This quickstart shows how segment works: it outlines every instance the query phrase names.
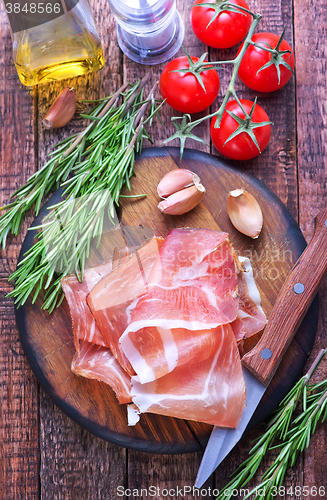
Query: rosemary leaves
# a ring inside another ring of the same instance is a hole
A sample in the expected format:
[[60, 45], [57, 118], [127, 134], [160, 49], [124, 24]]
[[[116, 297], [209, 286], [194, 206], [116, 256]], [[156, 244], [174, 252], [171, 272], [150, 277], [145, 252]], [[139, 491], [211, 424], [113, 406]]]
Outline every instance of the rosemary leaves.
[[[220, 492], [216, 500], [228, 500], [233, 497], [233, 492], [244, 488], [255, 475], [264, 457], [269, 450], [276, 449], [281, 450], [271, 466], [266, 470], [257, 486], [251, 490], [247, 489], [244, 499], [249, 498], [256, 500], [271, 500], [275, 498], [282, 484], [288, 467], [294, 465], [299, 453], [305, 450], [309, 445], [311, 436], [314, 432], [319, 421], [324, 421], [327, 417], [327, 380], [311, 385], [309, 381], [326, 353], [327, 349], [322, 349], [317, 356], [310, 369], [295, 385], [280, 404], [267, 425], [264, 433], [250, 451], [249, 456], [232, 475], [231, 480]], [[297, 417], [293, 416], [296, 406], [302, 402], [302, 411]], [[278, 444], [274, 445], [275, 440], [279, 440]]]
[[[37, 216], [44, 199], [50, 192], [59, 187], [63, 189], [62, 201], [49, 209], [55, 211], [55, 217], [47, 219], [41, 227], [33, 228], [39, 230], [35, 243], [25, 255], [10, 279], [15, 281], [15, 289], [9, 294], [19, 306], [24, 304], [30, 294], [34, 292], [33, 301], [35, 301], [41, 289], [47, 290], [43, 305], [50, 313], [63, 297], [60, 282], [62, 277], [74, 271], [82, 278], [86, 259], [90, 248], [90, 235], [101, 238], [101, 228], [105, 216], [113, 218], [114, 212], [114, 204], [118, 204], [121, 190], [125, 185], [131, 191], [130, 179], [134, 171], [135, 151], [141, 152], [144, 137], [151, 139], [145, 127], [158, 111], [154, 97], [155, 85], [151, 90], [148, 96], [144, 99], [144, 86], [149, 76], [131, 86], [124, 85], [112, 96], [97, 103], [88, 115], [81, 115], [91, 120], [89, 125], [79, 135], [68, 138], [57, 145], [42, 169], [30, 177], [25, 185], [13, 194], [14, 201], [1, 210], [8, 210], [0, 219], [0, 242], [4, 248], [8, 233], [15, 235], [19, 233], [25, 213], [33, 207]], [[80, 198], [79, 207], [72, 212], [71, 202]], [[75, 251], [64, 252], [67, 247]], [[94, 233], [94, 224], [99, 229]], [[144, 117], [149, 106], [148, 117]], [[49, 248], [51, 248], [51, 259], [49, 259]], [[65, 267], [59, 263], [65, 260]], [[45, 230], [47, 235], [45, 244]]]

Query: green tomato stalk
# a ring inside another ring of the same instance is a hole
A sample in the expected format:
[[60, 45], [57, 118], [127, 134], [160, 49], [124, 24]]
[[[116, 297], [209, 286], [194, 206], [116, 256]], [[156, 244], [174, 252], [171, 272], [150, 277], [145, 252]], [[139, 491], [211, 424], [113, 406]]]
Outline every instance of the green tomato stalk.
[[292, 54], [290, 50], [286, 50], [282, 51], [280, 50], [280, 46], [284, 38], [285, 31], [286, 29], [286, 25], [280, 37], [277, 46], [273, 50], [269, 45], [265, 43], [266, 47], [256, 43], [251, 40], [251, 45], [255, 46], [260, 49], [265, 50], [271, 53], [271, 59], [257, 71], [257, 75], [261, 71], [273, 65], [275, 66], [277, 72], [278, 78], [278, 83], [280, 83], [280, 66], [285, 66], [290, 72], [294, 74], [294, 72], [290, 65], [287, 63], [287, 59], [285, 60], [282, 56], [289, 54], [288, 60]]

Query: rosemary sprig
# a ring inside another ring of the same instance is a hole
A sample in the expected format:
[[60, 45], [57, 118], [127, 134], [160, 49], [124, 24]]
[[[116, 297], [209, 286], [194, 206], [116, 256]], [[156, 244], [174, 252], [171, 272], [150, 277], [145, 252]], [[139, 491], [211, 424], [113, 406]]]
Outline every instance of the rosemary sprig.
[[[141, 150], [144, 137], [150, 138], [144, 127], [158, 111], [154, 97], [155, 85], [151, 90], [148, 97], [144, 100], [143, 89], [146, 79], [136, 83], [123, 96], [123, 102], [118, 104], [122, 88], [109, 99], [100, 103], [88, 115], [96, 119], [72, 142], [67, 140], [59, 145], [60, 152], [53, 155], [51, 161], [52, 168], [44, 167], [44, 175], [34, 177], [38, 182], [35, 189], [33, 182], [19, 191], [13, 207], [5, 214], [12, 213], [12, 219], [7, 221], [3, 234], [11, 229], [10, 223], [18, 224], [14, 210], [25, 209], [27, 205], [26, 198], [32, 199], [31, 191], [37, 191], [40, 202], [53, 185], [63, 187], [63, 199], [49, 209], [53, 212], [46, 218], [41, 226], [31, 229], [39, 231], [36, 237], [36, 243], [27, 251], [10, 279], [15, 281], [15, 289], [7, 295], [14, 298], [17, 305], [23, 305], [30, 294], [34, 292], [33, 303], [43, 287], [47, 291], [44, 300], [43, 307], [51, 312], [62, 300], [60, 278], [75, 271], [82, 280], [85, 262], [89, 254], [91, 241], [96, 236], [98, 245], [106, 218], [112, 221], [114, 217], [114, 203], [118, 204], [121, 189], [125, 184], [130, 191], [130, 178], [134, 173], [135, 153]], [[150, 105], [147, 119], [143, 116]], [[40, 207], [38, 204], [35, 208], [36, 214]]]
[[313, 434], [319, 421], [325, 421], [327, 417], [327, 380], [325, 380], [322, 388], [319, 383], [319, 391], [316, 385], [310, 387], [311, 394], [308, 398], [308, 406], [298, 417], [294, 419], [291, 426], [288, 430], [282, 443], [269, 449], [280, 449], [279, 454], [272, 464], [263, 475], [259, 485], [248, 493], [245, 498], [248, 498], [255, 493], [254, 500], [271, 500], [275, 497], [283, 483], [286, 472], [288, 468], [294, 465], [299, 454], [308, 448], [312, 434]]
[[[11, 203], [0, 208], [0, 211], [6, 211], [6, 213], [0, 217], [0, 242], [3, 249], [5, 248], [7, 235], [10, 233], [16, 237], [19, 233], [25, 215], [33, 206], [35, 215], [38, 215], [42, 203], [51, 191], [57, 188], [61, 182], [66, 180], [69, 175], [74, 164], [82, 156], [85, 146], [85, 141], [83, 140], [94, 126], [94, 122], [92, 122], [78, 135], [74, 135], [67, 138], [56, 145], [54, 151], [48, 155], [49, 159], [43, 167], [29, 178], [26, 183], [12, 194], [11, 199], [15, 199]], [[104, 116], [111, 108], [116, 99], [125, 89], [127, 85], [123, 85], [112, 97], [94, 107], [89, 113], [92, 118]]]
[[[327, 349], [322, 349], [317, 356], [308, 372], [300, 379], [281, 402], [267, 425], [264, 433], [249, 452], [249, 456], [238, 468], [234, 473], [231, 480], [220, 492], [216, 500], [228, 500], [233, 497], [233, 491], [243, 489], [255, 475], [264, 457], [268, 451], [278, 447], [282, 447], [281, 451], [271, 467], [265, 472], [259, 485], [247, 492], [246, 499], [255, 493], [255, 500], [269, 499], [276, 496], [276, 492], [283, 481], [285, 473], [288, 467], [293, 465], [299, 452], [309, 445], [309, 440], [323, 411], [325, 411], [324, 419], [326, 416], [327, 380], [309, 387], [310, 380], [326, 353]], [[298, 417], [292, 420], [295, 409], [300, 401], [302, 401], [303, 411]], [[276, 447], [272, 446], [276, 438], [282, 442]], [[308, 389], [310, 394], [308, 397]]]
[[[80, 162], [87, 149], [95, 131], [103, 128], [104, 137], [113, 117], [117, 122], [117, 113], [127, 121], [130, 117], [130, 107], [142, 105], [140, 97], [142, 90], [149, 79], [149, 74], [146, 77], [129, 87], [125, 94], [124, 93], [129, 84], [122, 85], [112, 96], [100, 101], [93, 101], [97, 105], [86, 115], [81, 115], [91, 120], [90, 124], [80, 133], [69, 137], [57, 144], [52, 152], [48, 155], [49, 159], [41, 169], [30, 176], [26, 183], [12, 194], [13, 201], [8, 205], [0, 207], [0, 211], [7, 211], [0, 218], [0, 244], [4, 250], [7, 237], [10, 233], [16, 237], [19, 233], [24, 217], [28, 211], [33, 207], [36, 217], [44, 200], [50, 192], [56, 189], [67, 179], [75, 165]], [[124, 99], [123, 103], [116, 109], [120, 95]], [[153, 100], [151, 96], [151, 104], [153, 107]]]

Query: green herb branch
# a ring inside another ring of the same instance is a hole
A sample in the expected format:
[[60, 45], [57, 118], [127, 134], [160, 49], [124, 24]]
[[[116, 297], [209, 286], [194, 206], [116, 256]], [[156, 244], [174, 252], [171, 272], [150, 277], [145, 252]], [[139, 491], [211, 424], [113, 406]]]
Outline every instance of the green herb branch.
[[[255, 475], [265, 455], [271, 450], [281, 449], [278, 456], [263, 475], [258, 485], [246, 493], [245, 499], [253, 495], [254, 500], [270, 500], [276, 497], [279, 488], [282, 484], [288, 467], [293, 466], [299, 453], [305, 450], [309, 445], [311, 436], [314, 432], [319, 421], [324, 421], [327, 416], [327, 380], [313, 385], [309, 385], [311, 378], [315, 372], [326, 353], [327, 349], [322, 349], [317, 356], [310, 369], [295, 385], [283, 400], [266, 426], [266, 430], [249, 452], [249, 456], [239, 467], [231, 477], [231, 481], [221, 490], [216, 500], [228, 500], [233, 497], [233, 491], [243, 489]], [[293, 417], [295, 409], [302, 402], [302, 411], [297, 417]], [[278, 444], [273, 446], [275, 440], [279, 440]]]
[[[44, 200], [52, 190], [57, 189], [61, 182], [67, 179], [75, 162], [81, 157], [86, 142], [83, 140], [94, 126], [95, 122], [93, 120], [80, 134], [71, 136], [57, 144], [54, 151], [48, 155], [49, 159], [43, 167], [29, 178], [25, 184], [13, 193], [11, 197], [14, 201], [7, 205], [0, 208], [0, 211], [6, 211], [6, 213], [0, 217], [0, 242], [3, 249], [5, 248], [7, 235], [10, 233], [15, 236], [19, 234], [24, 217], [28, 210], [34, 208], [35, 215], [38, 215], [39, 211]], [[108, 102], [104, 101], [94, 107], [90, 114], [90, 118], [101, 118], [111, 107], [116, 99], [126, 87], [126, 84], [116, 92]]]
[[[38, 231], [35, 244], [28, 250], [10, 278], [15, 281], [15, 289], [7, 295], [14, 298], [17, 305], [23, 305], [32, 292], [34, 302], [43, 287], [46, 291], [43, 307], [51, 312], [61, 301], [63, 297], [60, 282], [62, 277], [75, 271], [81, 280], [83, 278], [84, 266], [89, 253], [92, 238], [97, 236], [99, 244], [102, 229], [105, 219], [114, 219], [114, 203], [118, 204], [121, 190], [125, 186], [131, 191], [130, 178], [134, 174], [135, 151], [141, 152], [144, 137], [151, 139], [145, 128], [146, 123], [150, 123], [158, 108], [154, 96], [156, 85], [152, 88], [148, 96], [144, 99], [144, 85], [150, 78], [146, 77], [125, 91], [126, 86], [121, 87], [114, 95], [99, 104], [86, 116], [91, 122], [82, 133], [60, 143], [44, 167], [30, 178], [25, 186], [14, 193], [16, 198], [5, 215], [0, 218], [0, 238], [4, 247], [6, 237], [9, 231], [16, 235], [19, 231], [23, 216], [34, 204], [35, 213], [38, 214], [42, 200], [53, 189], [61, 186], [63, 190], [63, 199], [49, 209], [50, 213], [39, 227], [31, 230]], [[144, 118], [148, 107], [148, 117]]]

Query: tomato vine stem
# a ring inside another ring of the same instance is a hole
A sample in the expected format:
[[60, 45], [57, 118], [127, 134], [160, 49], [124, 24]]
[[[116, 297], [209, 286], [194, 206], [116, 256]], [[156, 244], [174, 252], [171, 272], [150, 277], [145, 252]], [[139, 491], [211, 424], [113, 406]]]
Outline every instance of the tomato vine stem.
[[[230, 2], [218, 0], [212, 4], [207, 3], [197, 4], [197, 7], [210, 7], [216, 10], [215, 16], [217, 17], [218, 13], [232, 8], [249, 14], [253, 17], [250, 28], [239, 53], [233, 60], [221, 61], [204, 62], [204, 57], [201, 58], [202, 62], [201, 69], [211, 69], [216, 66], [224, 64], [233, 64], [233, 70], [231, 79], [221, 105], [218, 110], [194, 121], [192, 121], [190, 114], [185, 114], [181, 117], [173, 117], [172, 120], [176, 128], [176, 132], [162, 143], [165, 144], [175, 139], [180, 139], [180, 157], [182, 158], [186, 139], [189, 138], [205, 143], [205, 141], [199, 138], [192, 133], [193, 128], [206, 120], [216, 117], [214, 128], [219, 128], [228, 100], [232, 97], [237, 101], [243, 111], [243, 108], [235, 90], [235, 82], [243, 56], [251, 43], [253, 46], [252, 37], [258, 24], [262, 17], [260, 13], [255, 13], [241, 6], [236, 6]], [[253, 124], [250, 116], [245, 112], [245, 124], [242, 131], [247, 132], [252, 136], [253, 134], [251, 129]], [[280, 56], [284, 54], [279, 51], [279, 46], [286, 30], [284, 29], [280, 39], [279, 45], [274, 50], [270, 46], [266, 47], [259, 46], [262, 50], [266, 50], [274, 55], [275, 51]], [[260, 126], [264, 126], [268, 123], [264, 122], [256, 125], [256, 127]], [[242, 133], [240, 129], [238, 133]], [[196, 71], [199, 71], [199, 66]], [[182, 122], [178, 123], [179, 119]]]

